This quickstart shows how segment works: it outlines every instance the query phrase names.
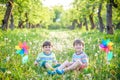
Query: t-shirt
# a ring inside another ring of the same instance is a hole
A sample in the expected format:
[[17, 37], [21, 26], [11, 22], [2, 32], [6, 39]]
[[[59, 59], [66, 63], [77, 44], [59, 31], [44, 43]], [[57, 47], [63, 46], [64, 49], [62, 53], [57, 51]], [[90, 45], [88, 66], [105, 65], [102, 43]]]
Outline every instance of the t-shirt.
[[41, 66], [42, 62], [46, 61], [47, 62], [48, 62], [51, 66], [53, 62], [56, 62], [56, 57], [54, 53], [47, 54], [43, 52], [39, 53], [36, 60]]
[[88, 64], [88, 57], [85, 52], [82, 52], [79, 54], [74, 53], [72, 57], [72, 61], [74, 62], [78, 60], [79, 60], [84, 64]]

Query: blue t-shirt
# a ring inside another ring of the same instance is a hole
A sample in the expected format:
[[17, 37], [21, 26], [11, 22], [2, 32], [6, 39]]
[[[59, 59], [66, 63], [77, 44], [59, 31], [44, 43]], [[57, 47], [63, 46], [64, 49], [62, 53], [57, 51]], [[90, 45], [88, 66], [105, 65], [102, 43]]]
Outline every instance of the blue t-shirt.
[[56, 57], [54, 53], [47, 54], [43, 52], [42, 52], [40, 53], [39, 53], [36, 60], [40, 65], [41, 66], [44, 61], [48, 62], [51, 66], [53, 62], [56, 62]]
[[72, 61], [74, 62], [78, 60], [79, 60], [84, 64], [88, 64], [88, 57], [85, 52], [82, 52], [79, 54], [74, 53], [72, 57]]

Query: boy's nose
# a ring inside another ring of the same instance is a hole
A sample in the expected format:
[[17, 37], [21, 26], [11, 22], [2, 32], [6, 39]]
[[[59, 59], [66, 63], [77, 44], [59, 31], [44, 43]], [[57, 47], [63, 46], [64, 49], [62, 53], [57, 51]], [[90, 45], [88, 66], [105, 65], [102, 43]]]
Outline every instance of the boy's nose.
[[50, 48], [45, 49], [48, 50], [50, 50]]

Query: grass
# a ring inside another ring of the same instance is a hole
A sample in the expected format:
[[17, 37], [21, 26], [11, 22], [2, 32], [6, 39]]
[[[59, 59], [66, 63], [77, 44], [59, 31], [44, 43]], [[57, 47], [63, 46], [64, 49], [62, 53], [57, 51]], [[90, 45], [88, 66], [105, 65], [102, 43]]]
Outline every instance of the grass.
[[[78, 79], [85, 80], [118, 80], [120, 77], [120, 52], [120, 30], [116, 30], [115, 34], [113, 35], [108, 35], [105, 33], [101, 33], [96, 30], [94, 31], [89, 31], [87, 32], [83, 30], [48, 30], [42, 29], [36, 28], [38, 29], [16, 29], [12, 31], [11, 30], [5, 31], [0, 31], [0, 79], [5, 80], [49, 80], [62, 80], [60, 79], [67, 80], [80, 80]], [[76, 38], [82, 38], [85, 42], [85, 51], [89, 57], [89, 64], [88, 68], [81, 72], [77, 72], [75, 71], [68, 72], [63, 75], [57, 75], [57, 74], [53, 76], [48, 76], [46, 71], [43, 69], [39, 67], [34, 66], [34, 64], [33, 64], [36, 58], [38, 53], [41, 52], [41, 47], [42, 43], [46, 40], [50, 40], [53, 44], [53, 52], [55, 53], [58, 60], [58, 61], [63, 62], [67, 59], [68, 60], [70, 61], [73, 53], [74, 53], [73, 47], [72, 46], [74, 39], [78, 39]], [[106, 54], [102, 51], [99, 48], [99, 43], [100, 45], [102, 39], [109, 39], [114, 43], [113, 48], [114, 46], [113, 53], [114, 55], [112, 59], [109, 63], [107, 63], [106, 58]], [[22, 57], [19, 55], [14, 52], [16, 52], [15, 47], [20, 41], [23, 42], [25, 41], [30, 48], [29, 51], [29, 59], [27, 63], [26, 64], [22, 64]]]

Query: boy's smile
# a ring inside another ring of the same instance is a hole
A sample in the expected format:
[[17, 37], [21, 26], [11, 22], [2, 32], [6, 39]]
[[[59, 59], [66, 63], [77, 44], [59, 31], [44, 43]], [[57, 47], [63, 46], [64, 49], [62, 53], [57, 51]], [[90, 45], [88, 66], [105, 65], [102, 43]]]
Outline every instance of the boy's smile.
[[78, 52], [78, 53], [82, 51], [83, 49], [83, 45], [81, 44], [75, 44], [74, 47], [76, 52]]
[[51, 49], [52, 51], [51, 46], [44, 46], [43, 48], [43, 52], [45, 52], [47, 54], [51, 53]]

